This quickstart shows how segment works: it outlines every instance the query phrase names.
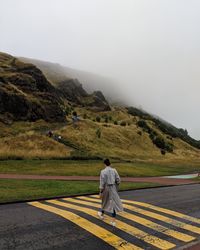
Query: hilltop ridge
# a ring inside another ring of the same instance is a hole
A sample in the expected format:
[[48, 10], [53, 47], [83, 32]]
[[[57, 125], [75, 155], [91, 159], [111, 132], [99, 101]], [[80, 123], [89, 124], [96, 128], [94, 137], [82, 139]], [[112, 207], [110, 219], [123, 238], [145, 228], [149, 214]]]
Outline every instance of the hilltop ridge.
[[0, 100], [1, 98], [0, 107], [0, 120], [3, 122], [9, 122], [21, 120], [28, 121], [35, 121], [39, 119], [43, 119], [50, 122], [65, 122], [65, 109], [70, 105], [78, 105], [92, 108], [98, 111], [106, 110], [110, 110], [110, 107], [103, 95], [98, 92], [94, 92], [93, 94], [88, 94], [77, 79], [64, 79], [58, 82], [48, 81], [42, 71], [37, 67], [31, 63], [23, 62], [19, 59], [5, 53], [0, 53]]

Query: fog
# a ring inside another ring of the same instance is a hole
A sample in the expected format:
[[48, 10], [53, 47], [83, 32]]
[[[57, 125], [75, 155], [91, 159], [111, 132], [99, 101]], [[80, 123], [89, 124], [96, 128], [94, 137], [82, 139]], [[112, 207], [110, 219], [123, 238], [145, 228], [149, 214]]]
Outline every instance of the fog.
[[96, 74], [109, 79], [110, 84], [102, 84], [103, 91], [111, 93], [117, 98], [130, 105], [135, 105], [159, 116], [178, 127], [186, 128], [191, 136], [199, 140], [200, 136], [199, 96], [200, 90], [200, 32], [199, 28], [200, 18], [200, 0], [194, 0], [14, 0], [0, 0], [1, 13], [0, 18], [0, 50], [18, 56], [30, 57], [53, 62], [57, 62], [71, 68]]

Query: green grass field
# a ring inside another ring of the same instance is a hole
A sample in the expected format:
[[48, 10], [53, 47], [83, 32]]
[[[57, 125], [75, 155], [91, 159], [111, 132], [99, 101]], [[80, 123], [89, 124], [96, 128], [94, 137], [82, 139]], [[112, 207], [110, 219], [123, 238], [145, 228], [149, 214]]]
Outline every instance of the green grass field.
[[[65, 181], [43, 180], [22, 180], [0, 179], [0, 203], [4, 202], [26, 200], [41, 198], [48, 198], [56, 196], [63, 196], [88, 193], [98, 192], [99, 183], [95, 181]], [[86, 161], [58, 160], [8, 160], [4, 161], [0, 161], [0, 173], [21, 174], [50, 175], [73, 176], [99, 176], [100, 172], [104, 167], [101, 161]], [[170, 163], [166, 164], [146, 163], [137, 162], [133, 163], [129, 162], [113, 162], [113, 166], [117, 169], [121, 177], [134, 177], [157, 176], [173, 175], [196, 172], [200, 171], [200, 165], [174, 164]], [[122, 183], [120, 187], [121, 190], [128, 189], [136, 189], [146, 187], [158, 186], [158, 184], [148, 183], [130, 183]]]
[[[65, 196], [79, 194], [91, 193], [98, 192], [99, 188], [99, 183], [95, 181], [64, 181], [42, 180], [13, 180], [10, 179], [6, 180], [0, 180], [0, 203], [7, 202], [28, 200], [42, 198], [49, 198], [57, 196]], [[158, 186], [158, 184], [148, 183], [131, 183], [125, 182], [120, 185], [120, 190], [135, 189], [149, 187]]]
[[[100, 172], [104, 167], [101, 161], [80, 161], [58, 160], [10, 160], [8, 161], [0, 161], [0, 173], [23, 174], [49, 175], [77, 176], [99, 176]], [[163, 164], [149, 163], [141, 163], [137, 162], [133, 163], [129, 162], [113, 162], [113, 165], [118, 171], [121, 177], [136, 177], [159, 176], [173, 175], [180, 174], [196, 172], [200, 171], [200, 165], [180, 164], [167, 163]]]

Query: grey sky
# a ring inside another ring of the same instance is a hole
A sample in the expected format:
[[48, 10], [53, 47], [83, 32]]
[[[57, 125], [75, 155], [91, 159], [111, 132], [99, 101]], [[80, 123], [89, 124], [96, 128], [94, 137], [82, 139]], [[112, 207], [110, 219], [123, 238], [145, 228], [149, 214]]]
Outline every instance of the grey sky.
[[200, 21], [200, 0], [195, 0], [0, 0], [1, 13], [0, 18], [0, 50], [15, 55], [35, 58], [60, 63], [69, 67], [98, 74], [112, 79], [122, 98], [130, 104], [136, 104], [170, 122], [179, 127], [187, 128], [190, 134], [197, 139], [200, 139], [200, 119], [199, 112], [200, 100], [199, 96], [200, 90], [200, 31], [199, 27]]

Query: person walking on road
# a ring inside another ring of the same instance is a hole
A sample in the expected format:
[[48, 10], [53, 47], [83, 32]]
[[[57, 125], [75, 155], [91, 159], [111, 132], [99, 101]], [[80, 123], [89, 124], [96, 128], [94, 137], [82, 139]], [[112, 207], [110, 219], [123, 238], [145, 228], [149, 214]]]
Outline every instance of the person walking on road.
[[120, 183], [120, 178], [118, 173], [116, 169], [112, 168], [109, 159], [105, 159], [107, 160], [104, 160], [105, 167], [106, 168], [101, 171], [100, 178], [100, 197], [102, 201], [101, 206], [101, 211], [98, 212], [98, 217], [99, 215], [100, 219], [104, 219], [104, 211], [108, 212], [112, 214], [112, 218], [111, 225], [115, 226], [116, 224], [115, 220], [116, 216], [117, 213], [123, 211], [123, 206], [117, 191]]

